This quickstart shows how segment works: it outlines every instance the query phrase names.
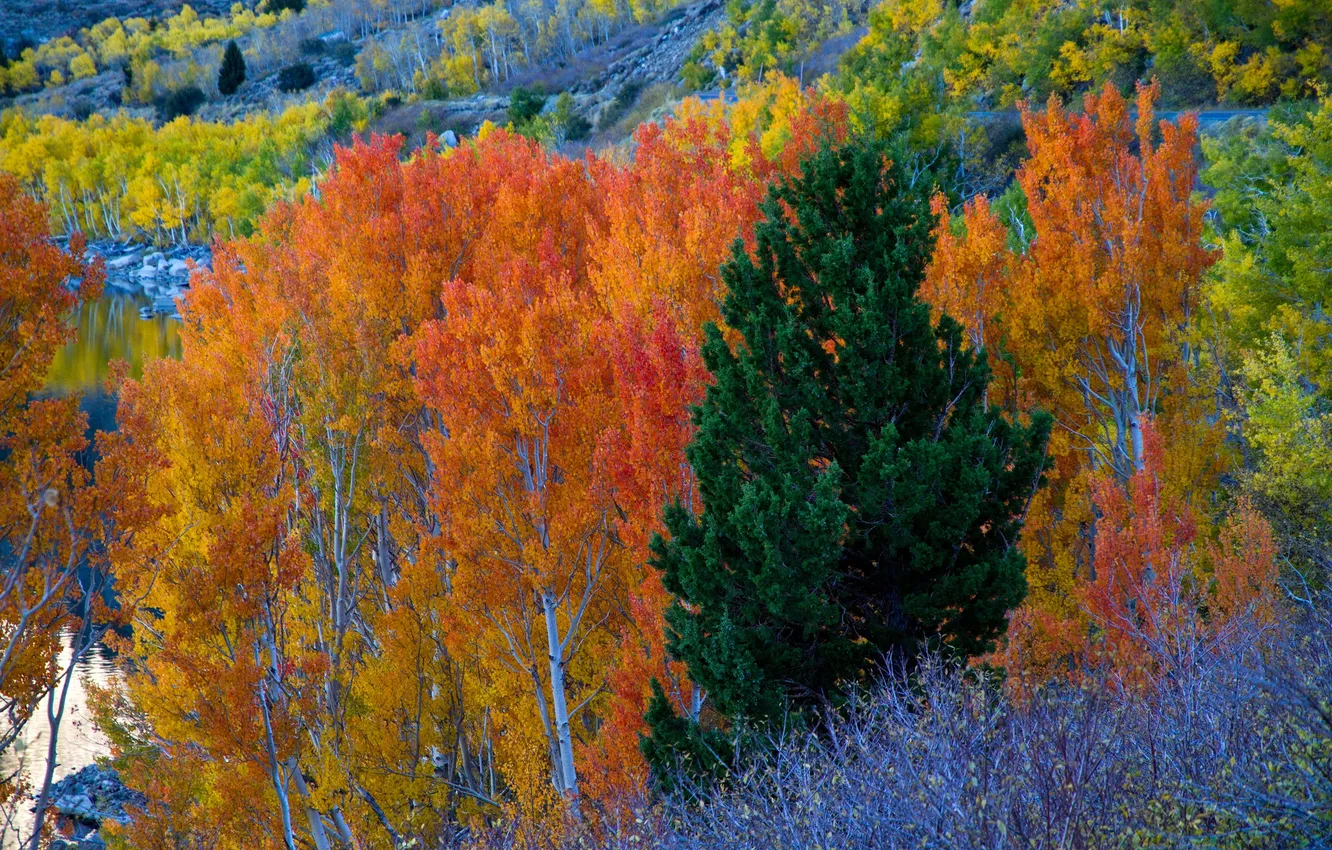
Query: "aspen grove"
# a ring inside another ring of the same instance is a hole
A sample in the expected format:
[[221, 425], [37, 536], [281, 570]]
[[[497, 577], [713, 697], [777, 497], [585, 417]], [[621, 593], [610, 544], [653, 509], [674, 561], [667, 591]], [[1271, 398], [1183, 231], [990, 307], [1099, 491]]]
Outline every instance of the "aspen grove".
[[[112, 846], [156, 850], [658, 847], [1296, 847], [1332, 842], [1332, 649], [1326, 641], [1331, 443], [1325, 299], [1332, 246], [1332, 101], [1272, 121], [1259, 140], [1200, 140], [1196, 114], [1160, 115], [1161, 84], [1085, 86], [1080, 100], [1020, 101], [1022, 153], [1006, 186], [988, 192], [835, 93], [774, 74], [733, 103], [687, 101], [619, 147], [575, 152], [488, 122], [460, 140], [366, 132], [329, 148], [324, 172], [305, 177], [313, 139], [335, 124], [362, 131], [372, 116], [349, 94], [224, 126], [180, 119], [155, 129], [143, 118], [0, 117], [0, 208], [0, 755], [76, 675], [59, 654], [110, 645], [120, 677], [92, 697], [111, 763], [136, 797], [122, 822], [101, 824]], [[91, 436], [77, 398], [41, 394], [79, 303], [99, 297], [106, 272], [82, 234], [114, 238], [135, 227], [165, 243], [214, 240], [178, 303], [181, 356], [112, 370], [118, 430]], [[61, 846], [52, 739], [47, 774], [34, 785], [0, 770], [0, 813], [35, 810], [30, 848]], [[513, 71], [461, 36], [443, 68], [453, 86]], [[670, 4], [600, 4], [588, 38]], [[854, 63], [915, 19], [898, 2], [877, 18]], [[217, 39], [294, 21], [293, 10], [259, 21], [239, 6]], [[458, 29], [501, 3], [447, 19]]]

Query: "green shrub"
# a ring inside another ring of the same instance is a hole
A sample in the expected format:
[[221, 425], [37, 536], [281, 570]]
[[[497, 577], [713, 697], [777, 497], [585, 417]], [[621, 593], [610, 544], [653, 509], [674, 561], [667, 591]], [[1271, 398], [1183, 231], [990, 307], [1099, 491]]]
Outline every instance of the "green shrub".
[[547, 99], [545, 95], [535, 90], [528, 89], [520, 86], [512, 90], [507, 115], [508, 119], [519, 132], [542, 112]]
[[177, 89], [169, 91], [161, 95], [156, 99], [155, 104], [159, 121], [166, 123], [178, 117], [192, 115], [206, 100], [204, 93], [198, 86], [188, 85]]
[[310, 65], [306, 63], [299, 63], [283, 68], [278, 75], [277, 87], [280, 91], [289, 92], [301, 91], [310, 87], [316, 82], [316, 77]]

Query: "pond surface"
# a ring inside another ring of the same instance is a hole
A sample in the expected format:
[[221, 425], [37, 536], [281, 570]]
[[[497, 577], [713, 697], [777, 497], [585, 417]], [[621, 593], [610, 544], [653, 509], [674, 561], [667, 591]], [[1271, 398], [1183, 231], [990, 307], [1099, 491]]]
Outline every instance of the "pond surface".
[[[144, 363], [162, 357], [179, 358], [181, 350], [178, 320], [152, 311], [156, 302], [145, 294], [126, 292], [109, 287], [99, 300], [85, 303], [73, 318], [78, 327], [78, 339], [57, 353], [48, 375], [47, 390], [60, 395], [76, 392], [106, 396], [104, 385], [112, 361], [121, 360], [128, 362], [135, 377], [141, 376]], [[102, 430], [114, 429], [114, 419], [110, 419]]]
[[[71, 682], [57, 740], [56, 759], [52, 782], [56, 782], [109, 753], [107, 741], [95, 724], [88, 703], [88, 684], [104, 687], [116, 681], [119, 675], [114, 654], [100, 644], [91, 648], [76, 667], [74, 678]], [[34, 789], [39, 786], [45, 772], [50, 736], [50, 726], [46, 716], [48, 702], [44, 700], [11, 750], [0, 753], [0, 774], [8, 775], [16, 766]], [[21, 835], [28, 835], [32, 827], [32, 813], [30, 804], [19, 807], [16, 827]], [[65, 635], [60, 660], [62, 670], [68, 667], [71, 655], [70, 635]], [[16, 846], [17, 836], [7, 833], [0, 845], [7, 849]]]
[[[180, 357], [179, 321], [154, 311], [155, 300], [144, 294], [108, 287], [101, 299], [84, 304], [71, 319], [78, 327], [78, 339], [57, 353], [48, 376], [47, 392], [57, 395], [80, 393], [83, 397], [81, 406], [88, 414], [90, 431], [115, 429], [116, 399], [104, 386], [112, 360], [126, 360], [135, 378], [141, 376], [144, 364], [160, 357]], [[59, 732], [54, 782], [109, 754], [107, 742], [95, 725], [88, 704], [87, 684], [106, 687], [119, 677], [113, 653], [100, 645], [93, 647], [76, 668]], [[50, 733], [45, 700], [12, 750], [0, 754], [0, 776], [18, 766], [36, 787], [44, 774]], [[32, 828], [30, 806], [19, 809], [20, 831], [25, 834]], [[62, 669], [69, 664], [70, 651], [67, 639], [62, 657]], [[0, 847], [11, 848], [15, 839], [7, 834]]]

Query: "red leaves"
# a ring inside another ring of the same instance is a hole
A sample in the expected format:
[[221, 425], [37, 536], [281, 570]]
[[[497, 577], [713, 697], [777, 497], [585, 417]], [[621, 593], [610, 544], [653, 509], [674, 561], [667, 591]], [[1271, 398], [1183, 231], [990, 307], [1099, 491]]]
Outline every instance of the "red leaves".
[[[115, 492], [96, 488], [78, 455], [88, 447], [86, 417], [80, 412], [77, 398], [37, 399], [57, 349], [73, 339], [75, 331], [66, 319], [81, 297], [94, 298], [100, 293], [102, 267], [83, 263], [84, 240], [76, 235], [66, 252], [50, 241], [47, 209], [23, 194], [14, 178], [0, 173], [0, 550], [5, 553], [4, 569], [0, 573], [0, 713], [7, 721], [0, 729], [0, 750], [4, 749], [28, 717], [34, 703], [61, 671], [57, 662], [62, 630], [79, 628], [76, 608], [86, 594], [76, 575], [80, 568], [102, 568], [105, 547], [116, 544], [116, 531], [111, 521]], [[105, 615], [98, 598], [88, 598], [86, 608]]]
[[1259, 629], [1272, 617], [1276, 591], [1275, 549], [1270, 527], [1250, 505], [1241, 501], [1229, 516], [1214, 528], [1180, 495], [1169, 491], [1162, 478], [1165, 444], [1150, 422], [1145, 428], [1145, 465], [1124, 486], [1111, 475], [1102, 474], [1094, 481], [1093, 494], [1098, 513], [1094, 577], [1079, 586], [1079, 597], [1096, 631], [1084, 649], [1091, 662], [1106, 661], [1123, 680], [1140, 681], [1183, 671], [1229, 650], [1226, 642], [1238, 632]]
[[[754, 176], [792, 167], [796, 145], [812, 145], [837, 116], [817, 106], [790, 119], [800, 133], [784, 157], [756, 158], [744, 172], [729, 167], [732, 132], [724, 123], [691, 121], [643, 129], [632, 164], [568, 160], [502, 130], [450, 151], [422, 151], [403, 162], [398, 140], [375, 137], [338, 152], [329, 176], [310, 197], [272, 209], [255, 238], [218, 246], [212, 273], [199, 273], [185, 308], [182, 363], [158, 363], [124, 389], [125, 429], [118, 456], [139, 458], [148, 472], [133, 551], [124, 553], [124, 587], [132, 603], [164, 614], [135, 639], [154, 675], [131, 678], [133, 698], [175, 752], [209, 753], [208, 804], [193, 811], [201, 835], [249, 819], [279, 836], [278, 805], [291, 762], [319, 775], [317, 792], [299, 804], [324, 810], [343, 805], [353, 825], [379, 823], [367, 795], [397, 824], [419, 830], [507, 792], [521, 811], [564, 814], [552, 785], [572, 799], [580, 773], [597, 802], [612, 805], [641, 789], [645, 774], [636, 745], [651, 676], [687, 691], [679, 666], [666, 664], [662, 616], [669, 599], [646, 564], [646, 545], [667, 502], [692, 499], [693, 477], [683, 453], [691, 432], [687, 408], [705, 386], [698, 348], [702, 324], [719, 318], [719, 263], [756, 217], [764, 188]], [[242, 777], [261, 792], [237, 799]], [[162, 838], [144, 823], [143, 844]]]

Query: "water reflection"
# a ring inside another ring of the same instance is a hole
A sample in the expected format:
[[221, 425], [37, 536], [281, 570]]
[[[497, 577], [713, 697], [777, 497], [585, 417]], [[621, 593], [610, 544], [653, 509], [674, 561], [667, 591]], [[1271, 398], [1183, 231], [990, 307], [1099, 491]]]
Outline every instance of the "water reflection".
[[[154, 306], [150, 297], [109, 288], [100, 300], [84, 303], [71, 319], [77, 326], [77, 339], [57, 353], [48, 375], [46, 392], [55, 395], [82, 393], [81, 407], [88, 415], [90, 432], [115, 430], [116, 398], [103, 387], [113, 360], [126, 360], [134, 377], [141, 377], [144, 364], [159, 357], [180, 357], [181, 346], [177, 321], [161, 314], [143, 318], [140, 311]], [[76, 667], [58, 737], [54, 782], [109, 754], [107, 742], [96, 726], [87, 703], [86, 682], [105, 687], [118, 677], [114, 655], [102, 645], [93, 646]], [[0, 753], [0, 775], [6, 775], [16, 767], [37, 787], [44, 774], [50, 732], [44, 700], [13, 749]], [[31, 807], [24, 805], [17, 811], [19, 832], [25, 834], [31, 829]], [[61, 657], [61, 669], [66, 669], [72, 657], [68, 636]], [[16, 838], [8, 833], [0, 843], [0, 850], [8, 850]]]
[[[105, 687], [118, 677], [114, 653], [99, 643], [89, 649], [76, 667], [70, 687], [57, 741], [57, 758], [52, 781], [57, 782], [109, 753], [108, 743], [94, 722], [88, 703], [87, 684]], [[50, 729], [46, 714], [47, 703], [44, 699], [12, 749], [0, 753], [0, 775], [9, 775], [16, 767], [33, 788], [39, 787], [45, 771]], [[21, 805], [16, 813], [18, 834], [26, 836], [32, 828], [31, 805]], [[60, 669], [67, 669], [72, 655], [72, 635], [64, 635], [60, 657]], [[0, 846], [5, 850], [16, 845], [17, 836], [7, 832]]]
[[164, 315], [141, 318], [140, 311], [154, 304], [146, 295], [109, 289], [100, 300], [84, 303], [72, 319], [78, 326], [78, 338], [56, 355], [48, 375], [47, 390], [56, 394], [101, 392], [112, 360], [128, 361], [135, 377], [141, 376], [144, 363], [160, 357], [180, 357], [181, 346], [177, 321]]

